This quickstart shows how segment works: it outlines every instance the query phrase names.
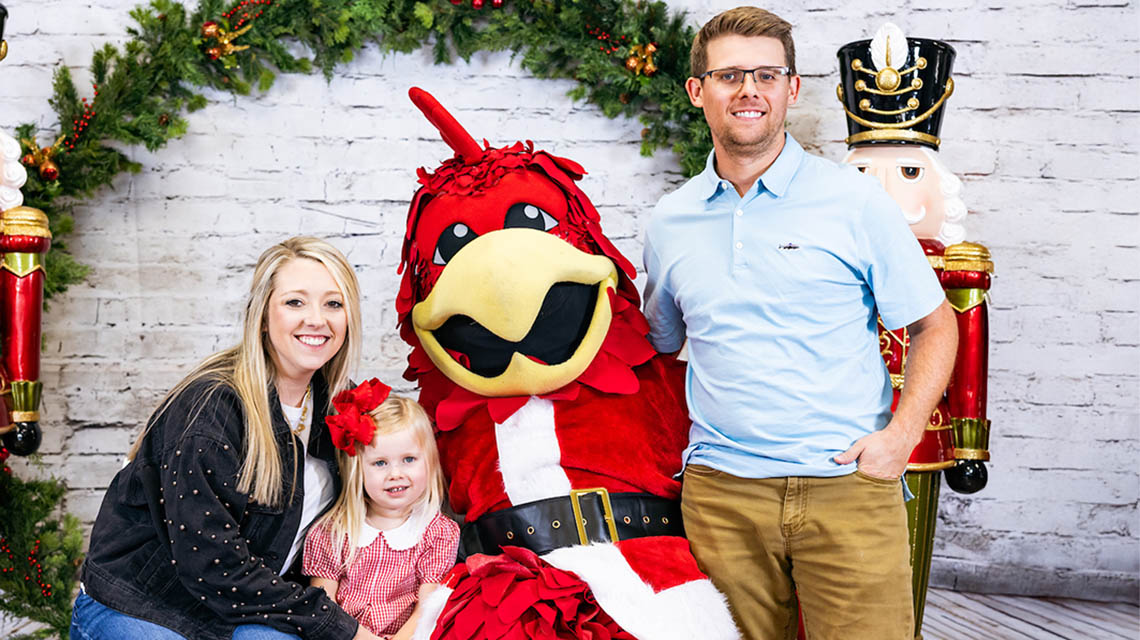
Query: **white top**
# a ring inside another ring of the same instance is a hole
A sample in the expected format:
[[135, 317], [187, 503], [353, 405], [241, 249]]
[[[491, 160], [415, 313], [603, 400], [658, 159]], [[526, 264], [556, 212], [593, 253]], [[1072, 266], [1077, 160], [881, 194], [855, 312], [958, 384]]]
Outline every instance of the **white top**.
[[[282, 572], [287, 570], [303, 548], [305, 537], [310, 526], [316, 518], [335, 498], [333, 480], [330, 472], [324, 462], [311, 456], [306, 449], [310, 432], [311, 420], [311, 412], [306, 416], [302, 431], [297, 434], [305, 451], [303, 476], [304, 496], [300, 525], [289, 553], [282, 567]], [[282, 409], [288, 425], [295, 428], [301, 418], [302, 408], [282, 405]]]
[[387, 545], [394, 550], [399, 551], [410, 549], [416, 545], [422, 538], [427, 527], [431, 523], [438, 511], [430, 511], [426, 500], [422, 500], [413, 510], [405, 521], [398, 526], [387, 530], [380, 530], [363, 521], [358, 541], [357, 548], [366, 548], [376, 540], [377, 536], [382, 534]]

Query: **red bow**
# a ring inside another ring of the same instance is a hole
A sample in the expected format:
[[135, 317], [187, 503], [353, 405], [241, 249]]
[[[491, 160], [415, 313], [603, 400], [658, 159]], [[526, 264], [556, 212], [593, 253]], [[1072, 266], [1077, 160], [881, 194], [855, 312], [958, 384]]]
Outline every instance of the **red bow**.
[[333, 399], [333, 404], [338, 414], [326, 417], [326, 424], [329, 428], [334, 446], [344, 451], [351, 456], [356, 454], [356, 442], [367, 445], [372, 442], [376, 426], [374, 421], [369, 413], [382, 403], [390, 394], [391, 388], [375, 377], [352, 389], [344, 390]]

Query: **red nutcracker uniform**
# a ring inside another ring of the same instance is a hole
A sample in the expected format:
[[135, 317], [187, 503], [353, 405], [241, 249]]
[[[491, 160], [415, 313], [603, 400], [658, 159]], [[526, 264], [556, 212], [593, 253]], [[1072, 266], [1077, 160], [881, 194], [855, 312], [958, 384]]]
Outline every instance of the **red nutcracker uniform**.
[[[949, 386], [930, 419], [924, 438], [912, 453], [907, 470], [907, 481], [916, 498], [908, 503], [916, 622], [915, 637], [920, 639], [942, 473], [954, 491], [970, 494], [983, 488], [987, 479], [984, 461], [988, 459], [989, 422], [986, 418], [988, 335], [987, 298], [993, 266], [985, 246], [963, 241], [965, 207], [957, 195], [962, 183], [942, 165], [937, 153], [943, 106], [955, 88], [950, 73], [955, 51], [942, 41], [906, 37], [897, 26], [887, 23], [872, 38], [847, 44], [838, 51], [842, 81], [837, 92], [847, 115], [850, 151], [845, 161], [879, 178], [888, 192], [898, 202], [940, 280], [958, 319], [959, 341], [957, 357]], [[891, 376], [896, 406], [904, 383], [909, 339], [905, 328], [890, 332], [879, 323], [882, 356]]]
[[39, 380], [44, 273], [44, 258], [50, 246], [51, 238], [46, 215], [37, 209], [21, 206], [22, 197], [19, 191], [26, 178], [25, 170], [19, 161], [20, 144], [0, 131], [0, 259], [0, 389], [6, 410], [0, 411], [0, 433], [5, 447], [14, 454], [27, 455], [35, 451], [40, 442], [39, 409], [42, 387]]

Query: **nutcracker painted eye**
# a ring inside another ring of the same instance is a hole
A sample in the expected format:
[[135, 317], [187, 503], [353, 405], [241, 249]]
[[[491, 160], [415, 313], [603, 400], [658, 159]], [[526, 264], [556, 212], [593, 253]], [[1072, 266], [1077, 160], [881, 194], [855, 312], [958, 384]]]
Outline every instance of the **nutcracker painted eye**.
[[478, 236], [466, 225], [462, 223], [454, 223], [446, 228], [440, 236], [436, 245], [436, 250], [433, 257], [433, 263], [437, 265], [445, 265], [462, 248]]
[[558, 225], [558, 221], [545, 211], [535, 205], [523, 202], [512, 205], [508, 210], [503, 224], [503, 228], [528, 228], [540, 231], [549, 231]]
[[925, 172], [924, 167], [912, 166], [899, 166], [898, 171], [900, 176], [904, 181], [911, 182], [916, 182], [922, 179]]

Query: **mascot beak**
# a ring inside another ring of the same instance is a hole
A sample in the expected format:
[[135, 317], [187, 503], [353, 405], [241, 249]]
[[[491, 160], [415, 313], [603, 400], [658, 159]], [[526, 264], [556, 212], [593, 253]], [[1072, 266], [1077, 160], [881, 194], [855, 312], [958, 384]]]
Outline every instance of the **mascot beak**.
[[617, 288], [619, 274], [613, 262], [605, 256], [585, 253], [552, 234], [528, 229], [511, 228], [488, 233], [470, 242], [449, 261], [429, 295], [412, 309], [412, 325], [430, 359], [449, 379], [472, 392], [485, 396], [537, 395], [552, 392], [573, 381], [587, 369], [601, 347], [613, 319], [609, 291]]

